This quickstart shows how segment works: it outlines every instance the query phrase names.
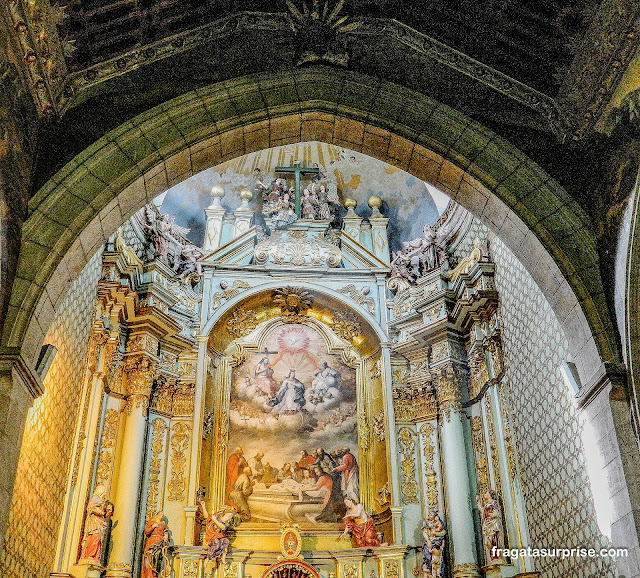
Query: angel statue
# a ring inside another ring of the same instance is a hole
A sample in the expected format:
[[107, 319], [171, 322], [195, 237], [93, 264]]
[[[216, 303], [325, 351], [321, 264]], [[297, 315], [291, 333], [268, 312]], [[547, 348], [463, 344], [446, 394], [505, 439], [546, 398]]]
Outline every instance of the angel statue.
[[446, 257], [446, 249], [440, 231], [436, 231], [430, 224], [424, 226], [422, 236], [410, 241], [402, 242], [403, 248], [394, 254], [391, 264], [392, 276], [397, 277], [403, 277], [411, 281], [415, 280], [430, 271], [442, 265]]
[[154, 256], [167, 263], [172, 262], [174, 266], [179, 262], [180, 256], [184, 246], [182, 242], [176, 237], [180, 237], [184, 238], [190, 231], [190, 229], [177, 225], [174, 218], [171, 218], [168, 214], [158, 213], [149, 205], [148, 205], [136, 215], [148, 239], [153, 243], [155, 251]]
[[422, 526], [422, 533], [425, 541], [422, 547], [422, 574], [423, 578], [443, 578], [445, 575], [445, 569], [442, 563], [442, 555], [445, 543], [446, 533], [443, 523], [439, 515], [436, 511], [430, 511]]

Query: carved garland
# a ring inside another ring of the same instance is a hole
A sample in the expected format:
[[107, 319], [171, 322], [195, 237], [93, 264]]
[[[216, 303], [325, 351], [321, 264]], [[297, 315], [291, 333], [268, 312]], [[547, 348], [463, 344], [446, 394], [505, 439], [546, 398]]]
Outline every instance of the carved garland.
[[183, 500], [186, 487], [185, 468], [187, 460], [186, 451], [188, 449], [189, 435], [191, 428], [188, 424], [182, 423], [176, 423], [173, 427], [171, 439], [171, 447], [172, 451], [171, 458], [171, 479], [168, 485], [169, 494], [168, 501], [179, 501]]

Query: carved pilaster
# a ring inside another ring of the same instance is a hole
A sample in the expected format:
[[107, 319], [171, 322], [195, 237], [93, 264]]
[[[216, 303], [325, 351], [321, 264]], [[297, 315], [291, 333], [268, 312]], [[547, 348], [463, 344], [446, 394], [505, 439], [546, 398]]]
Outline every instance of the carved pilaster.
[[165, 421], [160, 418], [156, 418], [153, 423], [153, 429], [151, 445], [151, 457], [149, 471], [149, 480], [147, 496], [147, 505], [146, 518], [147, 520], [157, 512], [159, 511], [160, 481], [162, 466], [162, 458], [167, 427]]
[[171, 477], [168, 486], [169, 494], [168, 501], [181, 501], [185, 499], [185, 492], [187, 483], [186, 476], [186, 469], [191, 427], [188, 423], [178, 422], [172, 428], [170, 445], [171, 447]]
[[418, 502], [418, 486], [416, 480], [415, 449], [414, 433], [408, 427], [402, 427], [398, 433], [398, 449], [400, 454], [402, 454], [401, 466], [402, 478], [401, 488], [403, 504], [410, 504]]
[[420, 435], [422, 440], [424, 461], [424, 469], [426, 480], [427, 511], [439, 511], [439, 503], [437, 477], [434, 467], [435, 463], [435, 447], [433, 441], [433, 435], [436, 430], [436, 425], [429, 423], [423, 423], [420, 427]]
[[471, 348], [468, 354], [469, 376], [469, 394], [472, 399], [479, 395], [483, 387], [489, 379], [489, 374], [483, 347], [479, 343], [475, 343]]
[[471, 420], [472, 443], [475, 463], [477, 484], [479, 493], [483, 494], [489, 489], [490, 485], [487, 456], [483, 422], [481, 417], [475, 415]]

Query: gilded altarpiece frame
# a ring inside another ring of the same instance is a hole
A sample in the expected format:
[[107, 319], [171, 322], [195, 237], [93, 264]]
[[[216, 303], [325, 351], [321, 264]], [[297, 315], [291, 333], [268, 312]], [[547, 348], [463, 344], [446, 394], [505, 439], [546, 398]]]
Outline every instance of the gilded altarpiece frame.
[[[222, 353], [213, 352], [213, 369], [211, 378], [207, 380], [206, 407], [210, 413], [210, 435], [201, 455], [201, 485], [205, 486], [207, 506], [213, 511], [223, 507], [226, 497], [226, 476], [229, 459], [234, 450], [230, 426], [230, 409], [234, 379], [239, 368], [248, 363], [258, 365], [261, 355], [276, 357], [277, 353], [269, 354], [269, 337], [280, 332], [314, 332], [324, 341], [326, 354], [318, 356], [322, 371], [322, 357], [333, 358], [334, 362], [328, 361], [329, 368], [352, 371], [355, 397], [355, 428], [352, 438], [355, 444], [342, 443], [337, 446], [348, 446], [357, 459], [359, 470], [359, 499], [366, 509], [376, 515], [379, 529], [384, 532], [386, 540], [391, 538], [390, 516], [388, 492], [389, 484], [389, 454], [386, 430], [385, 403], [383, 384], [382, 358], [378, 348], [374, 354], [361, 355], [354, 345], [334, 333], [331, 328], [320, 320], [301, 316], [294, 322], [275, 317], [261, 323], [250, 333], [231, 342]], [[253, 520], [243, 523], [244, 528], [256, 524], [264, 528], [279, 527], [280, 521]], [[303, 529], [317, 529], [318, 525], [309, 516], [298, 521]], [[334, 523], [326, 522], [324, 530], [335, 532], [341, 524], [338, 517]], [[255, 456], [253, 452], [245, 457], [250, 467], [255, 465]], [[278, 379], [271, 394], [276, 396], [282, 385]]]

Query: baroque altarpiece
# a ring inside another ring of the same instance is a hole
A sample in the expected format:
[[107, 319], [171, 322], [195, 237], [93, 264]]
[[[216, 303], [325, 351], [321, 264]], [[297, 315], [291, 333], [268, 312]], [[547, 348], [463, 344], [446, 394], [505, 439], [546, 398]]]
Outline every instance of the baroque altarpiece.
[[[58, 543], [56, 576], [205, 578], [316, 577], [361, 578], [534, 576], [521, 561], [507, 559], [501, 549], [528, 545], [527, 523], [504, 392], [498, 292], [493, 284], [494, 268], [484, 239], [469, 239], [470, 215], [452, 202], [436, 223], [425, 225], [422, 237], [404, 240], [399, 250], [391, 253], [383, 199], [371, 196], [367, 210], [356, 212], [355, 200], [337, 198], [335, 185], [295, 166], [252, 191], [241, 190], [242, 205], [230, 213], [223, 206], [224, 189], [213, 187], [203, 247], [194, 247], [171, 218], [149, 204], [115, 232], [103, 252], [73, 459]], [[295, 173], [295, 186], [286, 186], [287, 171]]]

